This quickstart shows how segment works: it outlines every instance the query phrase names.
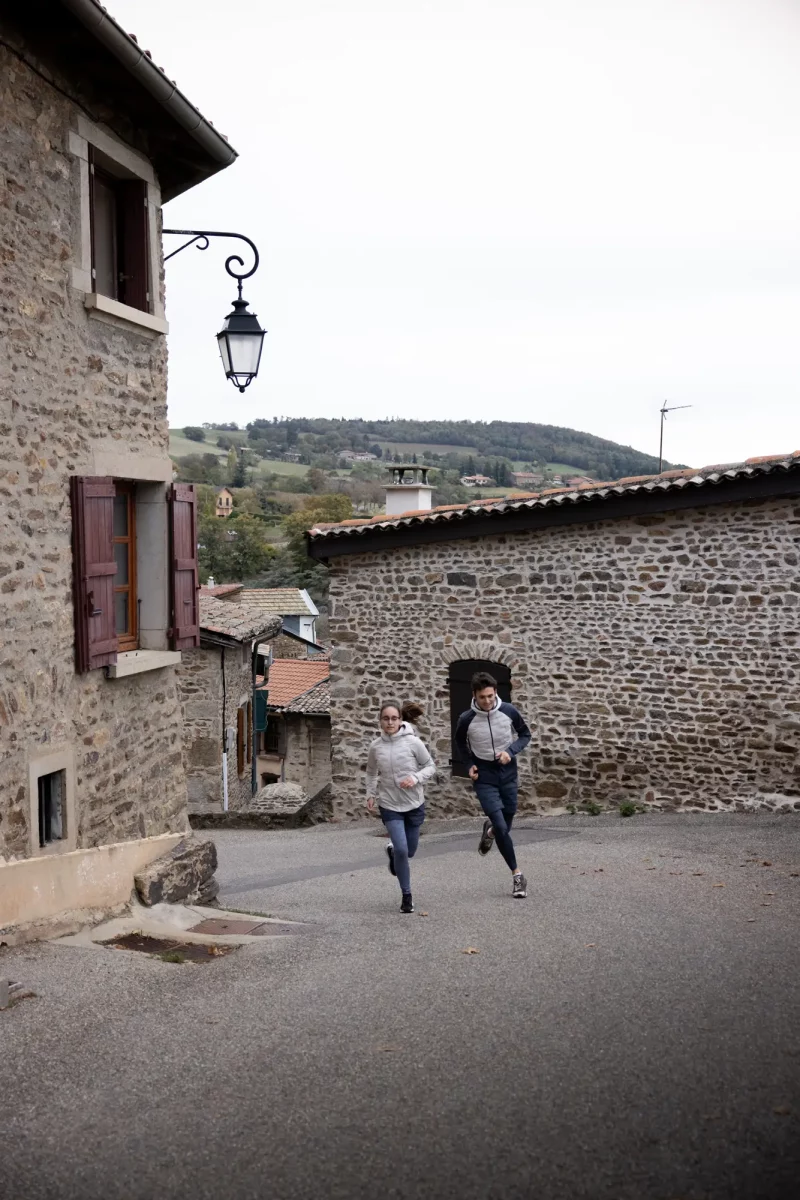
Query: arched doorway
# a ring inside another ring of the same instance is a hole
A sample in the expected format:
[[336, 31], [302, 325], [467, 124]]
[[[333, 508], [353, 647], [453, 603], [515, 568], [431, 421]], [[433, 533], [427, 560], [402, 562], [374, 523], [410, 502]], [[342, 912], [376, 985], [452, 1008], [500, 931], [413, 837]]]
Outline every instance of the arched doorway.
[[468, 766], [462, 762], [455, 740], [455, 731], [459, 716], [470, 707], [472, 700], [471, 679], [477, 671], [486, 671], [497, 680], [499, 697], [505, 701], [511, 701], [511, 670], [506, 664], [484, 660], [470, 660], [457, 660], [449, 665], [449, 683], [451, 738], [451, 772], [453, 776], [468, 777]]

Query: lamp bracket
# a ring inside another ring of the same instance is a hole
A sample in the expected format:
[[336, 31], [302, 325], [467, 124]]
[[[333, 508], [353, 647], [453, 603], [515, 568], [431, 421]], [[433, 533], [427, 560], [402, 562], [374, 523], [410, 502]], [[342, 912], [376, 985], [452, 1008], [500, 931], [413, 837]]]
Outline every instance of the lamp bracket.
[[214, 237], [239, 239], [247, 243], [254, 255], [254, 264], [248, 272], [242, 272], [232, 269], [231, 263], [244, 267], [244, 260], [238, 255], [230, 255], [225, 262], [225, 268], [228, 274], [238, 281], [238, 298], [242, 298], [242, 281], [252, 276], [257, 270], [260, 260], [258, 251], [252, 240], [243, 235], [234, 232], [163, 229], [163, 234], [189, 236], [189, 240], [164, 258], [164, 263], [192, 244], [196, 244], [199, 250], [206, 250], [209, 246], [209, 238]]

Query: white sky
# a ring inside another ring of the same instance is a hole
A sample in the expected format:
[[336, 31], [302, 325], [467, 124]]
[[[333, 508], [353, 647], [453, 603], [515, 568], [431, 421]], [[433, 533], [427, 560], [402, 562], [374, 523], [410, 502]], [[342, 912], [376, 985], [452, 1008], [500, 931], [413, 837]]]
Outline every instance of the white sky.
[[800, 448], [800, 2], [794, 0], [316, 0], [108, 0], [110, 10], [241, 153], [237, 164], [165, 207], [166, 225], [238, 230], [257, 242], [263, 263], [244, 291], [268, 332], [259, 377], [243, 397], [224, 378], [214, 338], [236, 289], [222, 268], [227, 242], [201, 253], [189, 248], [168, 265], [171, 425], [292, 415], [532, 420], [570, 426], [656, 453], [661, 401], [694, 406], [668, 418], [664, 455], [696, 465]]

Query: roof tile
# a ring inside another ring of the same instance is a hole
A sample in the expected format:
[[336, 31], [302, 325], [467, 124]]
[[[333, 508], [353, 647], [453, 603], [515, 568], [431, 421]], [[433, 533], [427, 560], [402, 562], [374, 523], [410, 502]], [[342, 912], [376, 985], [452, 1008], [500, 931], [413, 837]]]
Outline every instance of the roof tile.
[[800, 457], [800, 450], [787, 454], [752, 458], [739, 463], [692, 468], [671, 469], [658, 475], [627, 477], [614, 481], [599, 481], [574, 487], [548, 488], [537, 493], [511, 494], [506, 496], [390, 515], [382, 514], [366, 520], [319, 524], [309, 533], [313, 541], [335, 535], [339, 530], [349, 532], [376, 526], [388, 528], [409, 520], [428, 523], [466, 517], [480, 507], [491, 507], [501, 512], [528, 506], [548, 506], [552, 497], [559, 496], [577, 503], [577, 492], [583, 493], [580, 500], [591, 499], [593, 493], [601, 498], [612, 488], [616, 493], [660, 484], [664, 487], [680, 487], [679, 480], [698, 480], [698, 487], [704, 482], [714, 485], [720, 473], [751, 473], [752, 468], [759, 467], [770, 469], [797, 465], [792, 461]]
[[274, 659], [270, 665], [267, 682], [269, 707], [285, 709], [311, 689], [329, 680], [330, 666], [329, 661], [313, 658], [308, 660], [294, 659]]

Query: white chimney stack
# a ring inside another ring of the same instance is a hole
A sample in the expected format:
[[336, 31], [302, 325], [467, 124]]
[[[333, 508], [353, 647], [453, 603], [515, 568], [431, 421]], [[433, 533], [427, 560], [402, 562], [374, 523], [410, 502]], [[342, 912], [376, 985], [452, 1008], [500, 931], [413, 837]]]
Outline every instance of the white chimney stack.
[[433, 488], [428, 482], [428, 467], [410, 464], [408, 465], [392, 465], [392, 482], [386, 486], [386, 515], [391, 516], [410, 511], [431, 510]]

